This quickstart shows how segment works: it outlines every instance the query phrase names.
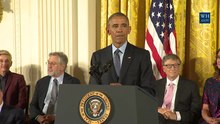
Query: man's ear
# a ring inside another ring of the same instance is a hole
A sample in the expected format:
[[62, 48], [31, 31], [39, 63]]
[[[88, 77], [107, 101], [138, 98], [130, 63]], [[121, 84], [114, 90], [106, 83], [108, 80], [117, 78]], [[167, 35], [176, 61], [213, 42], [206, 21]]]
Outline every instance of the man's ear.
[[106, 30], [108, 35], [110, 35], [109, 27], [107, 26]]

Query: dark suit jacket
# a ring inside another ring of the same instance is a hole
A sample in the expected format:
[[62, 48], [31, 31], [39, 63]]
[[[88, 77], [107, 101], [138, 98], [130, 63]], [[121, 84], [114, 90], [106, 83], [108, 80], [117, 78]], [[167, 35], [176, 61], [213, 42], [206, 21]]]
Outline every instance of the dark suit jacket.
[[148, 91], [153, 94], [153, 90], [151, 84], [154, 79], [150, 57], [150, 55], [148, 51], [144, 49], [139, 48], [133, 45], [128, 42], [125, 51], [123, 58], [122, 65], [120, 73], [120, 77], [118, 78], [114, 67], [113, 60], [112, 51], [112, 47], [111, 45], [103, 49], [97, 51], [93, 53], [91, 61], [91, 66], [98, 65], [100, 70], [103, 70], [103, 68], [106, 64], [110, 64], [111, 65], [107, 72], [104, 72], [102, 76], [100, 81], [92, 76], [90, 76], [90, 84], [100, 84], [107, 85], [110, 83], [120, 82], [123, 85], [136, 85], [147, 90]]
[[[160, 114], [159, 117], [160, 124], [196, 124], [197, 119], [200, 117], [201, 99], [199, 94], [199, 90], [197, 85], [195, 82], [185, 79], [184, 78], [180, 76], [176, 93], [175, 104], [174, 111], [179, 111], [181, 116], [181, 121], [171, 121], [164, 119]], [[164, 96], [166, 84], [166, 78], [163, 78], [163, 79], [156, 81], [155, 84], [156, 98], [157, 98], [159, 103], [159, 107], [161, 107], [163, 103]]]
[[[51, 76], [46, 76], [44, 77], [37, 81], [37, 82], [34, 93], [32, 100], [30, 104], [30, 117], [31, 119], [35, 119], [38, 115], [44, 115], [44, 113], [42, 112], [44, 105], [44, 101], [47, 94], [48, 89], [50, 80], [51, 78]], [[80, 84], [80, 83], [79, 79], [76, 78], [66, 73], [64, 73], [63, 84]]]
[[27, 102], [26, 87], [26, 83], [24, 79], [24, 76], [16, 73], [8, 72], [7, 75], [7, 79], [5, 87], [3, 94], [3, 99], [5, 104], [9, 106], [15, 106], [16, 108], [20, 108], [24, 109], [26, 106]]
[[0, 116], [0, 123], [3, 124], [24, 124], [24, 111], [20, 108], [15, 108], [11, 106], [6, 106], [8, 105], [3, 104], [2, 111], [1, 109]]

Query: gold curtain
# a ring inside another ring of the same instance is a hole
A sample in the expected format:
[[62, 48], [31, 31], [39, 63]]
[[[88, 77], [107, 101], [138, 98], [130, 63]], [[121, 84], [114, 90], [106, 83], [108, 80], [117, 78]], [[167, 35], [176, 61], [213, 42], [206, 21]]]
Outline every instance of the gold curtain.
[[100, 13], [101, 15], [99, 19], [100, 19], [100, 32], [96, 32], [99, 34], [100, 34], [100, 48], [104, 48], [106, 46], [111, 44], [112, 42], [110, 36], [107, 35], [106, 30], [106, 26], [108, 17], [112, 14], [119, 11], [127, 15], [129, 19], [131, 27], [131, 32], [128, 38], [129, 42], [139, 47], [144, 47], [145, 39], [145, 29], [147, 18], [149, 13], [148, 12], [150, 8], [150, 2], [149, 0], [145, 1], [147, 0], [101, 0], [101, 6]]
[[[183, 63], [182, 68], [182, 75], [187, 78], [196, 81], [199, 85], [202, 93], [202, 91], [205, 80], [209, 77], [213, 75], [214, 70], [212, 64], [215, 59], [215, 53], [218, 48], [220, 48], [220, 44], [218, 43], [220, 40], [220, 32], [217, 30], [220, 29], [220, 2], [213, 0], [210, 1], [206, 0], [173, 0], [175, 17], [175, 25], [177, 37], [177, 53], [180, 57]], [[128, 38], [129, 42], [139, 47], [144, 48], [145, 38], [145, 34], [149, 13], [151, 0], [101, 0], [100, 5], [100, 17], [98, 14], [98, 22], [100, 22], [100, 29], [97, 30], [98, 37], [100, 44], [97, 49], [103, 48], [112, 43], [111, 39], [106, 33], [106, 25], [108, 17], [113, 13], [120, 11], [128, 16], [132, 30]], [[199, 12], [210, 12], [211, 18], [211, 24], [199, 24]]]
[[[187, 12], [189, 13], [187, 17], [186, 40], [187, 41], [185, 46], [186, 48], [185, 54], [186, 56], [185, 61], [184, 72], [183, 70], [185, 76], [198, 82], [200, 86], [200, 91], [202, 91], [204, 84], [205, 80], [209, 77], [213, 75], [214, 71], [214, 69], [212, 65], [215, 61], [215, 57], [216, 49], [218, 49], [218, 45], [219, 39], [217, 29], [218, 31], [219, 19], [219, 15], [218, 8], [220, 7], [218, 1], [210, 0], [209, 1], [205, 0], [192, 0], [186, 5], [190, 5], [187, 8]], [[199, 21], [199, 13], [201, 12], [210, 12], [210, 18], [211, 20], [210, 24], [200, 24]]]

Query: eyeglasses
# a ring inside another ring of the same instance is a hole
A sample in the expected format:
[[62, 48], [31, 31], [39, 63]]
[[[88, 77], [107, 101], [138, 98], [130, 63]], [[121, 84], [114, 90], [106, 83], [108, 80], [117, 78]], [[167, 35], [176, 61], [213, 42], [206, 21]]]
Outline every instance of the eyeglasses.
[[173, 68], [171, 67], [178, 68], [180, 64], [165, 64], [167, 65], [163, 65], [165, 66], [169, 69]]
[[59, 64], [55, 62], [49, 62], [49, 61], [45, 63], [48, 65], [55, 66]]

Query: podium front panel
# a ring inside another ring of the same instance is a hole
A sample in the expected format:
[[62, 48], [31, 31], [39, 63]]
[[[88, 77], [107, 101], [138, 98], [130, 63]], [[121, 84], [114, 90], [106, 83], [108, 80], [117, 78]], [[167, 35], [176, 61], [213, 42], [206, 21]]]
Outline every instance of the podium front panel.
[[157, 103], [155, 99], [151, 96], [148, 94], [141, 91], [138, 87], [134, 86], [120, 86], [98, 85], [88, 85], [66, 84], [62, 84], [61, 86], [60, 84], [60, 89], [57, 108], [57, 113], [55, 121], [55, 124], [86, 124], [84, 120], [81, 118], [79, 110], [79, 106], [80, 102], [84, 96], [85, 95], [89, 92], [94, 91], [98, 91], [103, 93], [109, 98], [111, 105], [111, 110], [110, 114], [108, 118], [104, 123], [105, 124], [142, 124], [146, 123], [153, 124], [157, 124], [158, 122], [157, 109]]

